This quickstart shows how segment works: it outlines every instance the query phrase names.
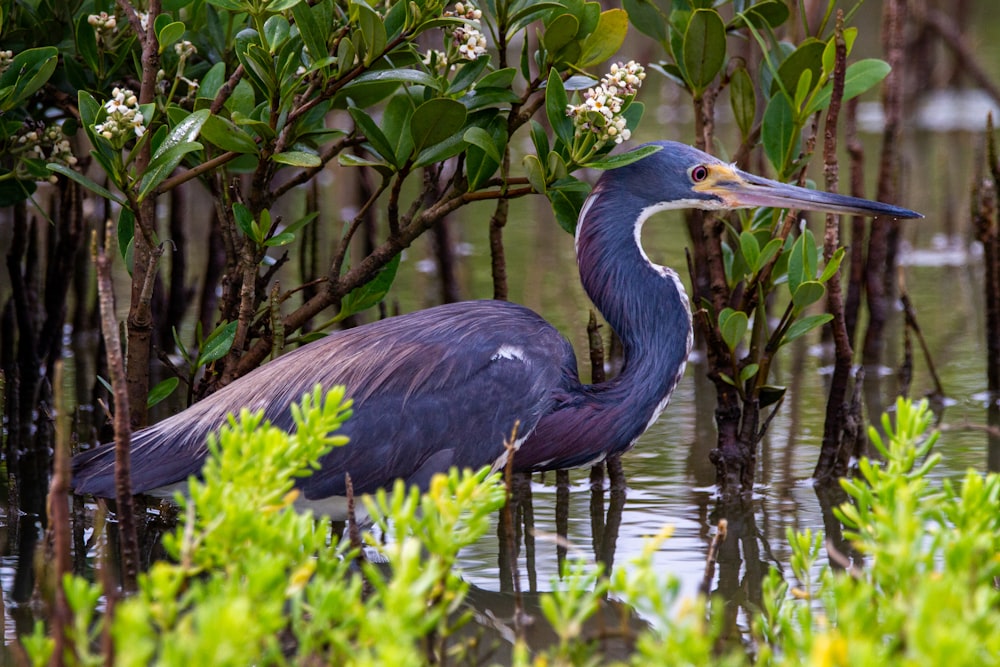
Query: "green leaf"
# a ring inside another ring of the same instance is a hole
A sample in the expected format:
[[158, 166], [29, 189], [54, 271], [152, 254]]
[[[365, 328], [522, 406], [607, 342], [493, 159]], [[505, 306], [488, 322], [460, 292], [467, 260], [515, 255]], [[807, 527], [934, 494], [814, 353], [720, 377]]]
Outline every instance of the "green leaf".
[[356, 107], [350, 107], [348, 110], [358, 129], [363, 133], [372, 149], [389, 163], [395, 166], [399, 166], [395, 160], [395, 152], [393, 147], [371, 117], [364, 111]]
[[478, 86], [474, 89], [469, 91], [459, 99], [469, 112], [489, 107], [506, 107], [510, 105], [521, 101], [519, 96], [508, 88], [489, 88]]
[[385, 107], [382, 117], [381, 127], [388, 143], [392, 146], [395, 163], [401, 165], [411, 158], [415, 151], [410, 125], [414, 109], [414, 101], [404, 90], [401, 93], [391, 97]]
[[329, 25], [329, 21], [322, 22], [316, 18], [318, 14], [326, 14], [322, 2], [311, 8], [308, 3], [298, 3], [291, 9], [294, 19], [312, 62], [316, 62], [328, 55], [328, 50], [325, 29], [321, 26]]
[[150, 408], [161, 402], [170, 396], [179, 384], [179, 378], [175, 377], [169, 377], [158, 383], [150, 390], [147, 399], [147, 408]]
[[282, 232], [265, 241], [263, 245], [269, 247], [277, 247], [287, 245], [295, 240], [295, 235], [287, 232]]
[[746, 366], [740, 371], [739, 378], [741, 383], [744, 383], [750, 379], [756, 376], [759, 370], [759, 364], [751, 363]]
[[811, 81], [819, 82], [822, 69], [822, 57], [826, 44], [814, 38], [808, 38], [783, 60], [778, 68], [778, 75], [772, 82], [769, 93], [772, 96], [782, 90], [789, 95], [794, 95], [803, 74], [807, 71], [811, 73]]
[[624, 43], [628, 28], [628, 15], [624, 9], [610, 9], [601, 13], [597, 27], [584, 41], [579, 62], [579, 67], [587, 67], [601, 63], [615, 55]]
[[414, 110], [410, 124], [411, 132], [415, 148], [418, 152], [428, 147], [441, 142], [460, 131], [465, 123], [467, 112], [465, 106], [456, 100], [448, 98], [433, 98], [420, 105]]
[[166, 48], [181, 38], [187, 29], [183, 22], [172, 22], [167, 24], [158, 32], [157, 37], [159, 48], [159, 53], [163, 53]]
[[201, 347], [199, 356], [196, 362], [196, 367], [200, 367], [220, 359], [227, 354], [230, 350], [234, 341], [238, 325], [238, 321], [233, 321], [221, 325], [214, 330], [204, 342]]
[[364, 48], [362, 61], [365, 66], [369, 66], [381, 56], [386, 46], [387, 36], [385, 28], [381, 18], [375, 10], [363, 2], [355, 2], [350, 4], [351, 24], [358, 26]]
[[647, 145], [627, 152], [614, 155], [583, 165], [588, 168], [605, 170], [612, 169], [628, 165], [655, 153], [660, 150], [661, 146]]
[[543, 47], [549, 53], [550, 59], [573, 40], [576, 36], [579, 30], [579, 21], [576, 16], [566, 13], [558, 16], [547, 25], [541, 38]]
[[748, 318], [747, 314], [741, 311], [737, 311], [730, 308], [725, 308], [718, 316], [719, 331], [722, 338], [725, 343], [732, 352], [742, 341], [748, 329]]
[[342, 299], [340, 313], [334, 318], [337, 322], [349, 316], [367, 309], [376, 305], [384, 299], [394, 281], [400, 261], [400, 255], [398, 254], [383, 267], [379, 270], [374, 279], [367, 283], [354, 289]]
[[282, 164], [298, 167], [307, 168], [314, 168], [321, 167], [323, 163], [321, 159], [317, 154], [304, 151], [285, 151], [285, 152], [274, 154], [271, 159], [275, 162]]
[[715, 79], [724, 64], [726, 55], [726, 38], [725, 25], [717, 11], [709, 9], [698, 9], [692, 15], [683, 39], [683, 68], [687, 75], [687, 82], [696, 93], [700, 93]]
[[752, 80], [745, 66], [741, 66], [734, 70], [730, 78], [730, 102], [734, 117], [743, 139], [749, 136], [752, 129], [756, 114], [756, 94]]
[[224, 116], [215, 114], [208, 117], [201, 129], [200, 135], [202, 139], [223, 150], [256, 155], [258, 151], [258, 146], [254, 140], [248, 133]]
[[[891, 68], [886, 62], [876, 59], [866, 59], [849, 65], [845, 73], [845, 80], [843, 101], [849, 100], [877, 86], [888, 74]], [[809, 114], [825, 108], [829, 105], [832, 92], [832, 82], [823, 87], [812, 101], [805, 113]]]
[[150, 163], [141, 180], [137, 200], [142, 201], [160, 185], [177, 167], [186, 154], [203, 149], [203, 144], [194, 141], [171, 145], [166, 151], [158, 150], [157, 155]]
[[58, 62], [58, 48], [50, 46], [23, 50], [16, 54], [0, 78], [0, 112], [8, 111], [19, 106], [46, 83], [55, 70]]
[[467, 61], [460, 67], [448, 88], [448, 93], [458, 93], [472, 86], [476, 83], [476, 79], [480, 76], [490, 62], [490, 56], [485, 54], [472, 61]]
[[794, 121], [794, 113], [789, 100], [784, 94], [779, 92], [771, 98], [767, 106], [762, 123], [761, 136], [766, 155], [780, 175], [785, 174], [792, 155], [799, 143], [799, 131]]
[[630, 21], [638, 30], [662, 44], [667, 38], [666, 18], [656, 5], [649, 0], [623, 0], [623, 7], [627, 13]]
[[504, 89], [510, 87], [516, 74], [516, 69], [508, 67], [490, 73], [483, 77], [477, 84], [477, 88], [499, 88]]
[[489, 132], [482, 128], [474, 126], [467, 129], [462, 137], [467, 143], [479, 147], [487, 156], [498, 163], [502, 160], [500, 153]]
[[591, 189], [589, 185], [571, 176], [553, 184], [546, 194], [550, 201], [558, 224], [564, 230], [570, 234], [575, 234], [576, 227], [582, 207]]
[[739, 238], [740, 247], [744, 260], [750, 273], [756, 273], [760, 268], [760, 249], [758, 241], [755, 235], [748, 231], [742, 231]]
[[535, 191], [540, 194], [545, 194], [547, 190], [546, 185], [545, 171], [538, 156], [531, 154], [527, 154], [522, 160], [522, 164], [527, 172], [527, 178], [530, 184]]
[[819, 279], [819, 282], [824, 283], [828, 282], [833, 275], [837, 272], [846, 253], [845, 249], [841, 247], [836, 250], [827, 263], [822, 274]]
[[823, 325], [832, 320], [833, 316], [828, 313], [824, 313], [803, 318], [793, 323], [789, 328], [779, 345], [784, 345], [804, 335], [810, 331]]
[[256, 241], [257, 240], [256, 227], [252, 214], [244, 204], [237, 202], [233, 204], [234, 218], [238, 228], [249, 238]]
[[264, 40], [270, 53], [275, 54], [288, 38], [290, 30], [290, 25], [287, 19], [279, 13], [268, 18], [264, 25], [263, 32]]
[[120, 253], [123, 258], [127, 257], [130, 247], [134, 241], [134, 234], [135, 220], [134, 213], [126, 206], [122, 206], [119, 215], [116, 227], [116, 235]]
[[81, 57], [88, 68], [94, 72], [100, 71], [100, 56], [99, 58], [95, 28], [88, 23], [88, 13], [82, 13], [77, 23], [76, 32], [76, 38], [77, 52]]
[[568, 99], [560, 76], [557, 70], [553, 68], [550, 72], [547, 81], [545, 91], [545, 105], [547, 118], [557, 137], [567, 146], [572, 146], [574, 131], [572, 119], [567, 116]]
[[824, 285], [818, 281], [812, 280], [805, 280], [795, 290], [793, 294], [793, 304], [798, 312], [817, 302], [822, 299], [826, 292]]
[[50, 171], [64, 175], [89, 190], [100, 196], [124, 206], [126, 205], [123, 199], [90, 179], [81, 173], [74, 170], [61, 163], [48, 163], [46, 166]]

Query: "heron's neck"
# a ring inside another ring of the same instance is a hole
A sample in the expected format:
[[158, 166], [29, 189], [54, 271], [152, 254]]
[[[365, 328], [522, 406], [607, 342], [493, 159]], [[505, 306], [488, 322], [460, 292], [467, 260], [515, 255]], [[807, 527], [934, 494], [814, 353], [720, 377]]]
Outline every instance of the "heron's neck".
[[659, 411], [677, 382], [691, 347], [691, 318], [688, 299], [678, 276], [673, 270], [652, 263], [640, 246], [640, 233], [643, 222], [656, 211], [683, 205], [661, 205], [650, 207], [629, 196], [625, 188], [615, 187], [612, 179], [603, 179], [588, 200], [579, 220], [576, 241], [579, 270], [585, 291], [623, 342], [626, 364], [618, 378], [597, 387], [612, 400], [626, 401], [636, 408], [647, 409], [650, 403]]

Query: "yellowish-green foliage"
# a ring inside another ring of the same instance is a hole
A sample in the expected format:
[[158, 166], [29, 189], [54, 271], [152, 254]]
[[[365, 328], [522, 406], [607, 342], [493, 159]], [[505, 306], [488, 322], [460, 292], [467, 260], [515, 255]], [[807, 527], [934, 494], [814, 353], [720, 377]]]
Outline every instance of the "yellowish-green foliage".
[[[118, 605], [111, 623], [117, 665], [424, 665], [444, 662], [476, 664], [468, 642], [476, 633], [455, 634], [470, 617], [463, 605], [468, 588], [456, 564], [459, 551], [489, 531], [505, 494], [495, 475], [453, 472], [434, 479], [426, 495], [398, 486], [367, 501], [387, 544], [369, 539], [369, 547], [381, 551], [390, 566], [355, 565], [346, 547], [330, 537], [330, 523], [294, 509], [293, 477], [307, 473], [325, 451], [343, 441], [332, 434], [350, 413], [339, 389], [324, 396], [317, 390], [295, 410], [296, 431], [289, 436], [245, 411], [213, 443], [203, 482], [192, 482], [182, 526], [165, 542], [174, 560], [155, 564], [140, 580], [140, 593]], [[970, 472], [958, 483], [929, 478], [936, 459], [926, 403], [898, 402], [894, 422], [884, 421], [885, 440], [871, 432], [884, 461], [862, 463], [862, 478], [843, 482], [853, 500], [838, 510], [857, 548], [866, 555], [866, 568], [851, 573], [818, 567], [823, 535], [790, 532], [792, 584], [774, 571], [765, 583], [764, 608], [752, 618], [753, 656], [738, 649], [719, 654], [721, 610], [701, 599], [681, 599], [678, 579], [656, 571], [652, 557], [670, 534], [668, 527], [649, 540], [642, 553], [607, 576], [585, 561], [572, 562], [541, 603], [542, 615], [555, 631], [555, 645], [533, 652], [520, 642], [512, 648], [515, 665], [609, 665], [586, 625], [607, 595], [625, 601], [649, 623], [649, 629], [629, 638], [635, 648], [627, 664], [638, 665], [987, 665], [1000, 663], [1000, 555], [1000, 477]], [[63, 583], [74, 615], [66, 664], [105, 664], [97, 649], [99, 588], [78, 577], [67, 577]], [[48, 663], [54, 644], [40, 629], [22, 641], [36, 664]], [[624, 616], [620, 632], [631, 632]]]

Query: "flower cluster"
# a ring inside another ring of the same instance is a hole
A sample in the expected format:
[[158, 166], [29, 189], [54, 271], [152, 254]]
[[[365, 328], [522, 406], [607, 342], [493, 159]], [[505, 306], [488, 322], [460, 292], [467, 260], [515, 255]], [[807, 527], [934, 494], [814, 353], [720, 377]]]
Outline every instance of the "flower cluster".
[[115, 87], [112, 92], [112, 98], [104, 105], [108, 115], [105, 121], [95, 126], [95, 131], [117, 147], [122, 147], [130, 137], [133, 132], [136, 137], [142, 137], [146, 130], [143, 115], [139, 108], [135, 94], [131, 90]]
[[108, 37], [117, 30], [117, 20], [115, 16], [102, 11], [98, 14], [90, 14], [87, 20], [89, 25], [93, 27], [97, 36], [99, 39]]
[[13, 60], [14, 55], [13, 51], [9, 50], [0, 50], [0, 75], [2, 75], [10, 66]]
[[183, 40], [174, 44], [174, 48], [175, 52], [183, 61], [198, 53], [197, 52], [197, 48], [189, 40]]
[[475, 25], [461, 24], [452, 33], [452, 41], [462, 59], [475, 60], [486, 52], [487, 42], [485, 35], [475, 26], [479, 26], [482, 14], [481, 10], [469, 3], [458, 2], [454, 10], [445, 12], [445, 16], [454, 16], [466, 19]]
[[567, 106], [567, 115], [574, 119], [577, 135], [587, 132], [597, 135], [595, 148], [599, 148], [609, 141], [619, 144], [630, 138], [630, 131], [626, 125], [626, 120], [621, 114], [623, 109], [636, 93], [645, 77], [644, 68], [633, 60], [625, 64], [615, 63], [597, 87], [588, 89], [584, 94], [583, 104]]
[[[18, 133], [9, 154], [18, 155], [26, 159], [40, 161], [44, 163], [53, 162], [71, 167], [77, 164], [78, 160], [72, 151], [69, 140], [58, 125], [40, 125], [30, 124], [23, 127]], [[36, 169], [25, 168], [23, 165], [16, 168], [19, 177], [41, 179]], [[56, 181], [55, 175], [49, 175], [48, 179], [51, 183]]]

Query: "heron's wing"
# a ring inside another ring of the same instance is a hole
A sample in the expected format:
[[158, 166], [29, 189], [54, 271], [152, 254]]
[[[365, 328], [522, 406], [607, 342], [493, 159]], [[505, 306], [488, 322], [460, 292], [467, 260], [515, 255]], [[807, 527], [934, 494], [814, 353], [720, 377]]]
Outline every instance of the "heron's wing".
[[[285, 429], [293, 426], [288, 406], [319, 383], [325, 387], [343, 384], [354, 399], [354, 415], [343, 427], [351, 443], [330, 453], [322, 460], [322, 469], [299, 483], [309, 499], [344, 493], [344, 473], [350, 473], [356, 492], [363, 493], [401, 478], [419, 483], [450, 466], [476, 467], [494, 462], [503, 452], [503, 442], [518, 421], [520, 433], [527, 434], [551, 404], [553, 392], [575, 381], [575, 360], [568, 342], [531, 310], [503, 302], [487, 301], [450, 304], [337, 333], [278, 358], [182, 412], [132, 436], [132, 485], [139, 493], [180, 481], [199, 471], [206, 455], [206, 437], [225, 421], [226, 414], [243, 408], [262, 409], [269, 420]], [[113, 496], [113, 447], [102, 447], [74, 458], [74, 485], [78, 492]]]

